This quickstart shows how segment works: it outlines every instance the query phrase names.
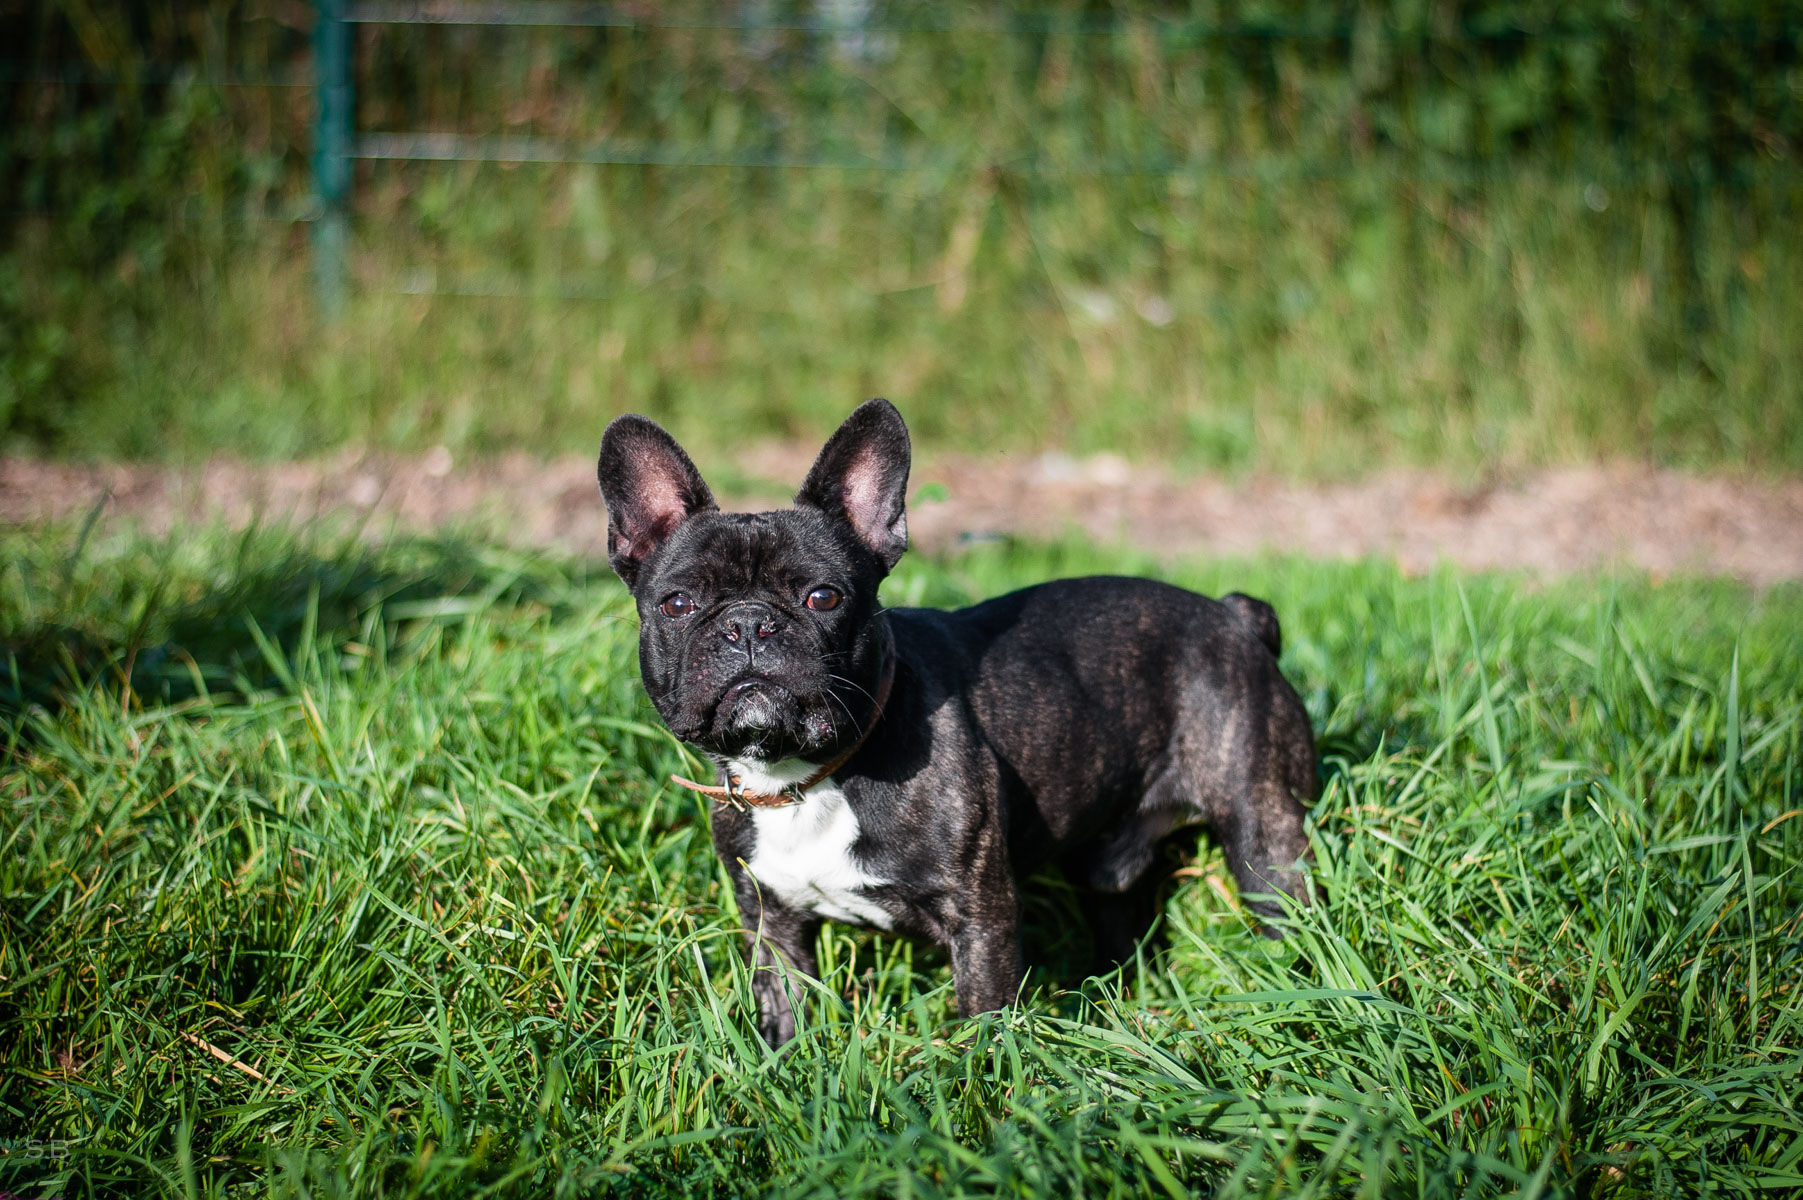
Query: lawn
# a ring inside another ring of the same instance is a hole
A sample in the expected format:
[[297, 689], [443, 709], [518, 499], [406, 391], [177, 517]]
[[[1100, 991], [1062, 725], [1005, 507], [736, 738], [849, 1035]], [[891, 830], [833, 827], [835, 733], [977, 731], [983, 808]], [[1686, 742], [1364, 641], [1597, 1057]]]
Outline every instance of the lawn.
[[941, 953], [828, 925], [805, 1031], [780, 1055], [757, 1040], [732, 906], [695, 797], [662, 782], [694, 760], [658, 726], [637, 682], [632, 611], [606, 567], [449, 538], [371, 544], [343, 531], [195, 530], [160, 539], [104, 526], [0, 533], [0, 737], [0, 1189], [23, 1196], [260, 1195], [1585, 1195], [1753, 1194], [1803, 1188], [1803, 1008], [1800, 589], [1630, 578], [1552, 582], [1293, 560], [1161, 564], [1100, 547], [987, 545], [939, 562], [908, 558], [888, 588], [891, 603], [956, 604], [1049, 576], [1105, 569], [1155, 573], [1215, 593], [1237, 587], [1271, 599], [1285, 621], [1285, 666], [1315, 720], [1327, 783], [1311, 828], [1328, 903], [1294, 914], [1279, 946], [1249, 933], [1218, 856], [1206, 849], [1179, 873], [1164, 908], [1164, 944], [1131, 979], [1084, 979], [1070, 896], [1048, 878], [1031, 892], [1028, 995], [1009, 1013], [958, 1022]]
[[[1199, 470], [1342, 479], [1413, 465], [1477, 477], [1611, 459], [1784, 478], [1803, 471], [1803, 9], [1759, 0], [1307, 4], [1297, 0], [844, 1], [835, 18], [800, 0], [625, 5], [599, 26], [357, 22], [352, 123], [364, 146], [351, 174], [343, 306], [320, 303], [316, 112], [311, 5], [218, 0], [162, 15], [133, 0], [85, 0], [0, 9], [0, 211], [0, 449], [82, 458], [202, 461], [222, 453], [274, 460], [358, 451], [545, 454], [588, 445], [618, 412], [642, 411], [715, 460], [752, 441], [824, 439], [853, 403], [881, 394], [903, 406], [920, 449], [1119, 454]], [[462, 161], [386, 156], [426, 132]], [[869, 18], [872, 40], [852, 45], [824, 25]]]

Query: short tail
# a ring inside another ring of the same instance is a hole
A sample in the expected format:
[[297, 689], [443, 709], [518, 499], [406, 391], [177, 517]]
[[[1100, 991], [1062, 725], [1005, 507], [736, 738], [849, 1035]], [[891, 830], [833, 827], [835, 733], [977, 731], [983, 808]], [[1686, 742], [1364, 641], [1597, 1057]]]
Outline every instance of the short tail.
[[1274, 657], [1281, 655], [1282, 641], [1280, 624], [1276, 612], [1267, 602], [1236, 592], [1222, 597], [1221, 602], [1236, 614], [1269, 650]]

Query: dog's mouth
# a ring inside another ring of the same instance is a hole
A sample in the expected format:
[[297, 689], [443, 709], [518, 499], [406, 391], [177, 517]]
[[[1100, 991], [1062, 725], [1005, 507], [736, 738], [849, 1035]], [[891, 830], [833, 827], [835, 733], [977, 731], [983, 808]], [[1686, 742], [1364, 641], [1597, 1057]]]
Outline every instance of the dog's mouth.
[[786, 688], [763, 676], [750, 676], [733, 683], [723, 694], [716, 708], [716, 725], [773, 730], [781, 727], [786, 722], [786, 714], [799, 707], [793, 694]]
[[808, 706], [789, 688], [763, 675], [750, 675], [733, 682], [720, 696], [709, 723], [711, 748], [735, 756], [745, 755], [768, 759], [787, 757], [804, 751], [818, 732], [807, 718]]
[[736, 681], [720, 694], [710, 726], [711, 741], [728, 754], [753, 753], [759, 757], [779, 756], [795, 744], [801, 723], [801, 704], [789, 689], [767, 676], [747, 676]]

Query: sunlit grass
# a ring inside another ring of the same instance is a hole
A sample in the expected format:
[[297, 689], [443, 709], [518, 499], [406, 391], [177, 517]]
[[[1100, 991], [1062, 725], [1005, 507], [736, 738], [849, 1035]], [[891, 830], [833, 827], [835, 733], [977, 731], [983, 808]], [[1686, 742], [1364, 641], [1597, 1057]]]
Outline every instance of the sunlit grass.
[[[1802, 1185], [1799, 736], [1803, 685], [1792, 647], [1803, 595], [1704, 582], [1578, 581], [1555, 584], [1291, 560], [1195, 564], [1162, 573], [1211, 592], [1240, 587], [1273, 600], [1285, 622], [1286, 668], [1315, 717], [1327, 782], [1312, 825], [1325, 904], [1296, 914], [1277, 947], [1247, 932], [1217, 855], [1205, 851], [1177, 877], [1164, 908], [1166, 941], [1131, 982], [1081, 979], [1069, 897], [1049, 880], [1028, 899], [1034, 969], [1019, 1009], [973, 1022], [955, 1021], [942, 954], [828, 926], [802, 1037], [779, 1056], [757, 1041], [731, 903], [693, 796], [660, 784], [685, 762], [638, 690], [631, 611], [605, 568], [446, 541], [370, 547], [317, 533], [193, 531], [158, 541], [104, 528], [7, 533], [0, 583], [7, 759], [0, 791], [0, 1189], [54, 1195], [621, 1195], [1751, 1194]], [[941, 562], [908, 559], [890, 586], [892, 602], [956, 603], [1054, 574], [1155, 565], [1078, 545], [987, 548]]]

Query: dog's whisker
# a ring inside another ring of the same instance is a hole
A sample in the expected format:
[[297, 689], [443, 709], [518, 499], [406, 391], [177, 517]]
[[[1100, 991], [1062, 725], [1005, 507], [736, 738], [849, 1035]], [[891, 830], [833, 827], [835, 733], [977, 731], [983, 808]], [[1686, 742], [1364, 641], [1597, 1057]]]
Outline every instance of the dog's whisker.
[[[851, 679], [829, 672], [828, 678], [846, 685], [874, 703], [875, 699], [874, 695]], [[828, 695], [832, 694], [829, 688]]]
[[830, 689], [825, 693], [829, 700], [838, 704], [841, 709], [845, 712], [847, 721], [854, 733], [862, 738], [864, 731], [860, 723], [844, 700], [836, 695]]

